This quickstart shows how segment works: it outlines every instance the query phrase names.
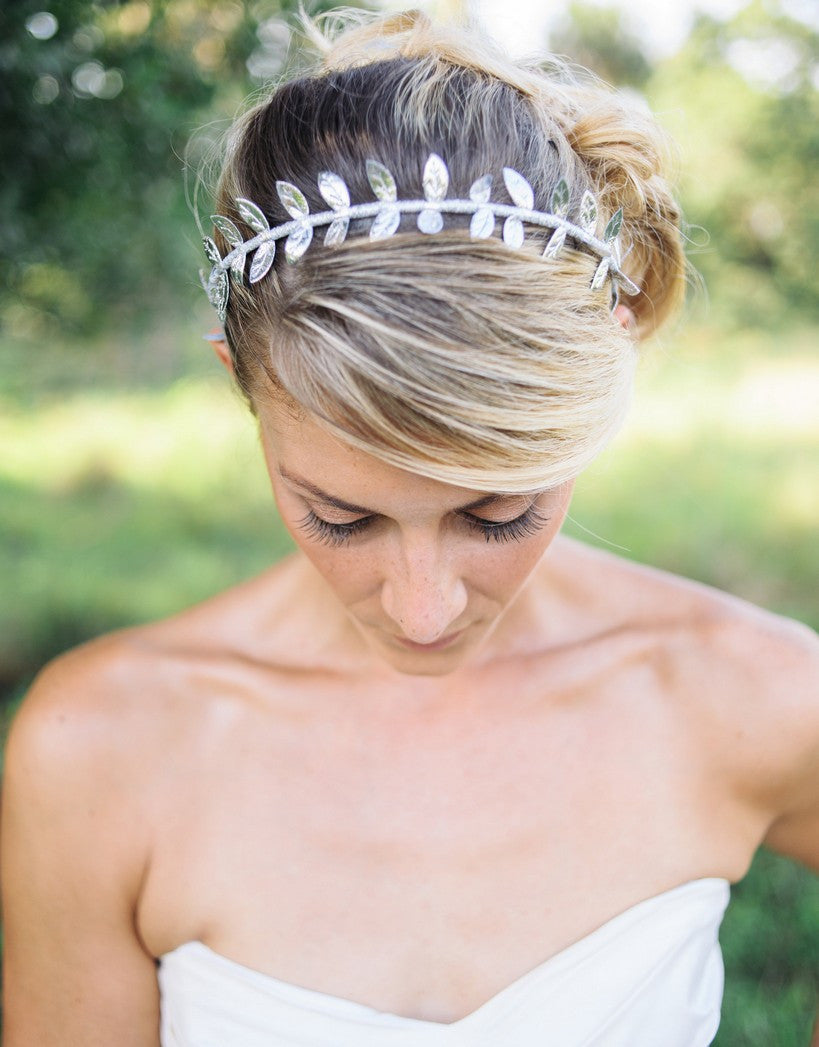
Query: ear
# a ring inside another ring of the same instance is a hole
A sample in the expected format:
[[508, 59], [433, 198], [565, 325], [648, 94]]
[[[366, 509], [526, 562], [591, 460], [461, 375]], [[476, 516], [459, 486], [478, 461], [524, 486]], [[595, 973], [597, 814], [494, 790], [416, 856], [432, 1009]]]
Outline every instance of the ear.
[[217, 357], [232, 376], [234, 375], [234, 366], [233, 361], [222, 331], [214, 330], [203, 337], [211, 343]]
[[629, 333], [633, 333], [636, 328], [636, 320], [633, 311], [627, 306], [623, 304], [618, 304], [613, 311], [612, 315], [621, 326]]

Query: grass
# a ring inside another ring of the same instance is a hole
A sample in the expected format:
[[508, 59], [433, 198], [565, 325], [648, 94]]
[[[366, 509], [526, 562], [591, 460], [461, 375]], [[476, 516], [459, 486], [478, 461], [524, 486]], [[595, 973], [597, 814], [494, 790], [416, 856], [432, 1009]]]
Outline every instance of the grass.
[[[83, 349], [0, 343], [0, 571], [7, 596], [0, 607], [0, 684], [5, 698], [1, 728], [38, 667], [54, 654], [102, 631], [171, 613], [259, 571], [291, 546], [274, 510], [251, 420], [197, 336], [182, 336], [172, 327], [151, 332], [135, 345], [108, 343]], [[613, 447], [579, 480], [568, 533], [723, 588], [819, 628], [817, 519], [819, 512], [819, 363], [815, 356], [816, 330], [785, 331], [775, 345], [761, 332], [733, 333], [701, 327], [682, 339], [653, 347], [642, 370], [632, 419]], [[819, 979], [816, 939], [819, 922], [819, 881], [787, 861], [762, 852], [735, 894], [721, 934], [728, 973], [720, 1047], [806, 1047]]]

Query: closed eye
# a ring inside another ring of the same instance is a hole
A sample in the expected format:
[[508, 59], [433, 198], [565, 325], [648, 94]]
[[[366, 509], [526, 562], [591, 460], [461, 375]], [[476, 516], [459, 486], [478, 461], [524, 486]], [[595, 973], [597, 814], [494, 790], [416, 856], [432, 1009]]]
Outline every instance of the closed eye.
[[[491, 521], [466, 512], [459, 514], [470, 529], [483, 535], [486, 541], [498, 541], [521, 540], [539, 531], [549, 522], [550, 518], [539, 511], [533, 504], [521, 514], [510, 521]], [[346, 545], [353, 537], [364, 531], [379, 518], [373, 515], [362, 517], [348, 523], [333, 523], [322, 518], [310, 509], [307, 514], [297, 525], [308, 537], [332, 546]]]

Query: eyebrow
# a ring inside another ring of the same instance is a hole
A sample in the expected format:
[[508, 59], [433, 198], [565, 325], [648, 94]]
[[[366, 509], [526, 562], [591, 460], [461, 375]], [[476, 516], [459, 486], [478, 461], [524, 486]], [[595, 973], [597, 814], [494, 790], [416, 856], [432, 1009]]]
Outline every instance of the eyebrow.
[[[283, 479], [304, 489], [323, 502], [344, 511], [362, 515], [379, 515], [376, 511], [369, 508], [354, 504], [326, 492], [316, 485], [286, 470], [283, 466], [278, 466], [278, 473]], [[457, 508], [453, 511], [468, 511], [483, 508], [508, 496], [500, 493], [492, 493]]]

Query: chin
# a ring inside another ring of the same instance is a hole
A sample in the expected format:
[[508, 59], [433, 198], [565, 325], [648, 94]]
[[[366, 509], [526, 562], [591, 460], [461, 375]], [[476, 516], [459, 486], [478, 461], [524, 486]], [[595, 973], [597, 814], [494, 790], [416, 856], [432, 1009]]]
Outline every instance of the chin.
[[463, 666], [465, 659], [463, 655], [446, 657], [418, 654], [408, 651], [403, 656], [400, 651], [390, 656], [381, 655], [382, 659], [396, 672], [406, 677], [442, 677], [452, 673]]
[[454, 672], [463, 667], [475, 645], [473, 635], [468, 640], [461, 636], [450, 645], [437, 649], [425, 650], [421, 648], [412, 649], [402, 647], [398, 640], [394, 644], [379, 639], [370, 638], [370, 646], [380, 659], [401, 675], [423, 677], [440, 677]]

